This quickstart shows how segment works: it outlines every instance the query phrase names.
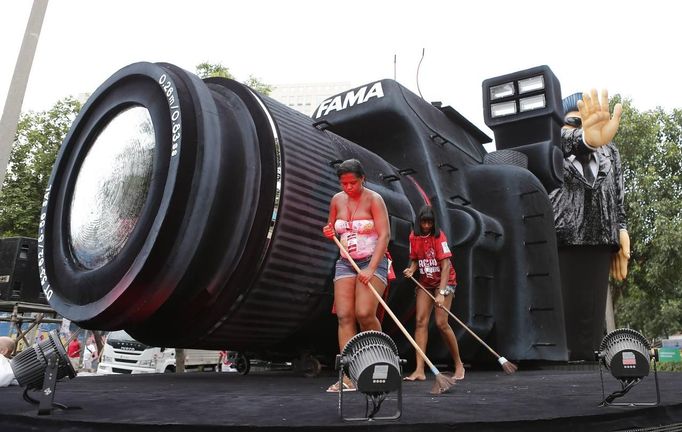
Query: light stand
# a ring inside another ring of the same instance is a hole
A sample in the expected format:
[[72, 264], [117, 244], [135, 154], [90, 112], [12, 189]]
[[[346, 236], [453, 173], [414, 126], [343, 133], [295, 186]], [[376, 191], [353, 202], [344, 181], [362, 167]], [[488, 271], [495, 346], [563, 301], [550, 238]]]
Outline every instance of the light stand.
[[[339, 402], [338, 409], [341, 420], [348, 421], [394, 420], [400, 418], [402, 409], [402, 393], [401, 362], [395, 342], [386, 334], [376, 331], [366, 331], [358, 334], [348, 341], [341, 354], [336, 356], [336, 368], [339, 372]], [[361, 417], [344, 417], [343, 410], [343, 378], [344, 374], [348, 376], [359, 393], [363, 393], [366, 398], [365, 415]], [[381, 417], [376, 415], [389, 394], [389, 393], [397, 390], [397, 409], [393, 415]]]
[[[20, 386], [24, 387], [23, 399], [32, 404], [39, 406], [38, 415], [51, 414], [52, 408], [69, 409], [69, 407], [54, 402], [54, 397], [57, 380], [67, 376], [71, 379], [77, 375], [55, 330], [49, 332], [49, 337], [44, 341], [30, 348], [26, 349], [13, 358], [10, 363], [16, 379]], [[37, 400], [31, 396], [28, 390], [34, 390], [39, 392]]]
[[[657, 406], [660, 402], [660, 392], [656, 368], [657, 352], [652, 351], [649, 343], [643, 335], [636, 331], [624, 328], [615, 330], [605, 336], [600, 345], [599, 350], [594, 353], [599, 364], [602, 389], [602, 400], [599, 405], [604, 406]], [[653, 360], [654, 377], [657, 397], [656, 402], [623, 402], [613, 403], [615, 399], [625, 396], [633, 387], [641, 382], [649, 373], [651, 360]], [[621, 384], [621, 390], [615, 391], [609, 395], [605, 396], [602, 366], [606, 368]]]

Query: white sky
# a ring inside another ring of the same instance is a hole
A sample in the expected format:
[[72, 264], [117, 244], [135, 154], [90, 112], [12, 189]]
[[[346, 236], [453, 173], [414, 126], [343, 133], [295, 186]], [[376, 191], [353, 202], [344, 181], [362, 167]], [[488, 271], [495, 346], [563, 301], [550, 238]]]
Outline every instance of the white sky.
[[[187, 0], [50, 0], [22, 110], [46, 110], [62, 97], [92, 92], [119, 68], [137, 61], [170, 62], [193, 72], [200, 62], [223, 63], [241, 81], [252, 73], [268, 83], [325, 82], [345, 81], [359, 84], [394, 76], [393, 57], [397, 55], [397, 80], [417, 93], [415, 74], [423, 47], [427, 51], [419, 73], [419, 86], [425, 99], [451, 105], [492, 137], [492, 133], [484, 126], [481, 103], [481, 83], [484, 79], [547, 63], [560, 80], [564, 95], [594, 87], [631, 97], [639, 110], [662, 106], [667, 109], [682, 108], [680, 44], [682, 40], [682, 2], [666, 0], [649, 0], [645, 2], [581, 0], [545, 1], [520, 0], [514, 1], [362, 0], [327, 1], [321, 0], [254, 0], [232, 1]], [[33, 0], [4, 0], [0, 2], [0, 102], [3, 106]]]

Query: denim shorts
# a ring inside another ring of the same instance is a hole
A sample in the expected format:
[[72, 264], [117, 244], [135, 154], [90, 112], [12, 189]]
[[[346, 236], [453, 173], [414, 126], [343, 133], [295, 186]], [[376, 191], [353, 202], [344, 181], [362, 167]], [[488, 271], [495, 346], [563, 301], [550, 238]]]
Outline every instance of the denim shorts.
[[[334, 282], [343, 278], [356, 277], [357, 273], [350, 262], [344, 258], [340, 258], [336, 261]], [[388, 265], [388, 261], [386, 257], [383, 257], [378, 266], [374, 274], [378, 278], [382, 281], [384, 285], [387, 285]], [[365, 269], [369, 264], [372, 257], [370, 256], [366, 258], [355, 260], [356, 263], [360, 269]]]

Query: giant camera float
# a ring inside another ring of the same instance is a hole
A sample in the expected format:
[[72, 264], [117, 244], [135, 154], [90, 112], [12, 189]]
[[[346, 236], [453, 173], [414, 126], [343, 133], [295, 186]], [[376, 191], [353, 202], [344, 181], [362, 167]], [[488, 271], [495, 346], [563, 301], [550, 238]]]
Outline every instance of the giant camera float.
[[[376, 81], [324, 100], [311, 119], [235, 81], [221, 78], [202, 79], [172, 64], [142, 62], [123, 67], [92, 94], [68, 133], [53, 169], [40, 217], [39, 262], [42, 285], [50, 303], [59, 313], [86, 328], [108, 330], [124, 328], [138, 340], [154, 346], [239, 350], [272, 357], [295, 357], [305, 353], [330, 357], [338, 352], [333, 304], [333, 268], [339, 249], [320, 234], [327, 217], [330, 199], [339, 189], [334, 165], [347, 158], [358, 158], [367, 170], [367, 186], [381, 194], [387, 204], [391, 229], [390, 250], [398, 273], [408, 264], [408, 237], [416, 210], [427, 202], [433, 205], [453, 251], [459, 286], [453, 311], [480, 336], [513, 360], [567, 360], [555, 231], [547, 190], [561, 183], [561, 157], [556, 152], [561, 113], [559, 84], [548, 67], [535, 68], [485, 83], [487, 123], [495, 130], [499, 152], [487, 153], [482, 145], [491, 139], [451, 107], [430, 104], [392, 80]], [[391, 285], [387, 303], [408, 328], [414, 322], [414, 285], [400, 277]], [[456, 326], [464, 361], [482, 361], [491, 359], [475, 340]], [[393, 337], [405, 358], [410, 347], [392, 322], [384, 320], [384, 330]], [[449, 359], [445, 346], [432, 343], [427, 354], [435, 359]], [[523, 99], [541, 97], [545, 103], [523, 111]], [[534, 137], [520, 135], [522, 121], [533, 121]], [[539, 78], [543, 85], [523, 87], [522, 79]], [[502, 126], [514, 123], [512, 132]]]

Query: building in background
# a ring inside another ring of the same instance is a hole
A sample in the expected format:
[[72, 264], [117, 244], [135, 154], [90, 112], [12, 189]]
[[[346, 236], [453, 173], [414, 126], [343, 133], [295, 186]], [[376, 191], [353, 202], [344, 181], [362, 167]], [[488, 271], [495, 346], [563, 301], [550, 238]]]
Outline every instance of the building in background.
[[274, 99], [303, 114], [311, 116], [319, 104], [324, 100], [329, 97], [339, 93], [344, 92], [354, 87], [353, 83], [347, 82], [328, 82], [326, 83], [307, 83], [279, 84], [273, 85], [274, 89], [270, 95]]

